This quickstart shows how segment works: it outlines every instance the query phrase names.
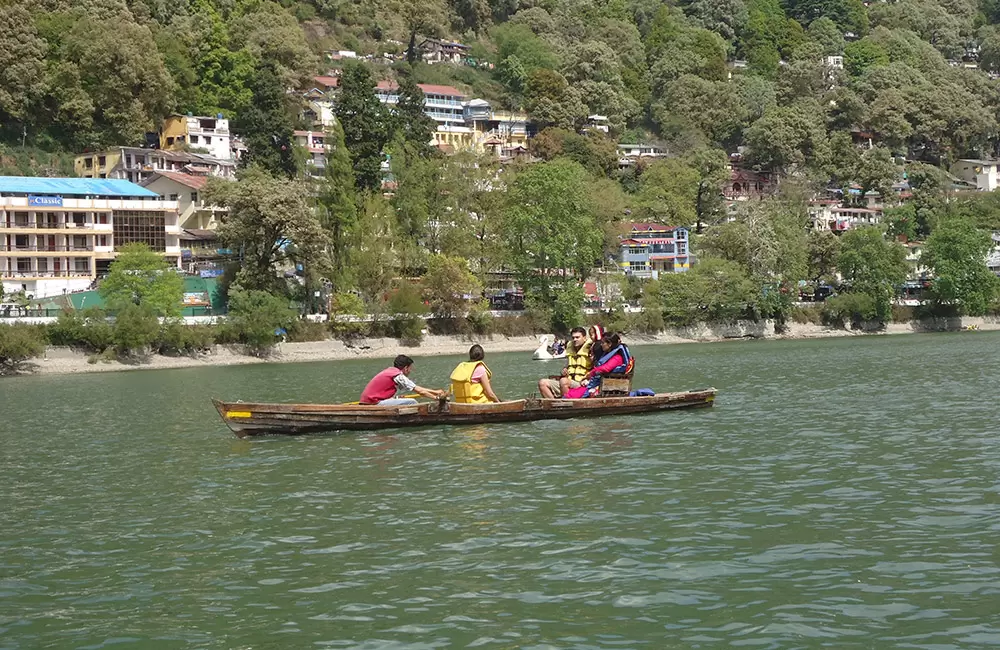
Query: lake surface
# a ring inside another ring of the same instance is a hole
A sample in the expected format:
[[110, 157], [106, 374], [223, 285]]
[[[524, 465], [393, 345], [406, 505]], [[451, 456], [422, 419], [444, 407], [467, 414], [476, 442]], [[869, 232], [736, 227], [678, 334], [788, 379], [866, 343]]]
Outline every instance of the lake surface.
[[[251, 401], [341, 401], [353, 399], [385, 361], [355, 361], [7, 379], [0, 385], [0, 648], [608, 648], [968, 648], [1000, 645], [1000, 426], [998, 334], [978, 333], [637, 347], [637, 385], [673, 390], [713, 385], [722, 391], [714, 409], [646, 416], [240, 442], [228, 432], [209, 402], [210, 396]], [[486, 350], [500, 397], [524, 396], [560, 362], [532, 362], [529, 353], [493, 355]], [[458, 357], [418, 358], [413, 377], [423, 385], [442, 386]]]

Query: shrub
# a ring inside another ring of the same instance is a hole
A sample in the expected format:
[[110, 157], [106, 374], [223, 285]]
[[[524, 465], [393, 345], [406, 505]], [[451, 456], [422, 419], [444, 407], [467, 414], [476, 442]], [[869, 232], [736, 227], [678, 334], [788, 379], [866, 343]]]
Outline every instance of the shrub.
[[115, 349], [119, 356], [126, 357], [144, 356], [148, 351], [149, 347], [156, 341], [160, 328], [157, 318], [151, 307], [135, 304], [126, 306], [117, 313], [112, 333]]
[[529, 336], [537, 333], [541, 330], [534, 319], [526, 315], [524, 315], [498, 317], [494, 319], [493, 328], [495, 334], [508, 337], [523, 336]]
[[469, 310], [465, 318], [466, 325], [471, 332], [478, 335], [484, 335], [492, 333], [495, 320], [491, 312], [489, 303], [486, 299], [472, 305]]
[[113, 345], [113, 326], [108, 322], [106, 313], [102, 310], [97, 308], [89, 308], [81, 311], [71, 310], [62, 312], [55, 323], [49, 326], [47, 332], [51, 344], [82, 348], [97, 352], [102, 352]]
[[914, 320], [918, 315], [918, 310], [911, 306], [893, 304], [891, 311], [891, 318], [893, 322], [902, 323], [908, 322]]
[[823, 310], [821, 306], [817, 305], [811, 305], [809, 306], [793, 306], [789, 313], [789, 319], [794, 322], [802, 324], [822, 324], [823, 320]]
[[189, 326], [178, 320], [172, 320], [164, 323], [160, 329], [158, 337], [154, 344], [155, 349], [159, 354], [171, 356], [185, 355], [192, 356], [209, 351], [215, 342], [217, 332], [222, 330], [223, 328], [206, 325], [195, 325]]
[[11, 374], [21, 371], [26, 360], [43, 354], [46, 344], [44, 328], [38, 326], [15, 323], [8, 325], [0, 324], [0, 375]]
[[326, 323], [319, 322], [315, 322], [305, 319], [293, 320], [288, 329], [288, 340], [297, 342], [318, 341], [328, 340], [329, 336], [329, 331]]
[[823, 317], [826, 322], [842, 327], [846, 321], [850, 321], [852, 329], [860, 329], [865, 321], [869, 321], [877, 317], [878, 311], [875, 299], [864, 293], [844, 293], [829, 298], [824, 302], [822, 312]]
[[424, 321], [421, 317], [428, 312], [426, 305], [422, 302], [420, 292], [418, 288], [409, 283], [403, 283], [390, 297], [387, 305], [392, 318], [386, 325], [389, 335], [399, 339], [404, 345], [419, 345], [423, 337]]
[[278, 340], [278, 332], [291, 326], [297, 315], [290, 307], [287, 299], [259, 290], [238, 290], [234, 288], [230, 293], [229, 310], [225, 326], [229, 337], [246, 347], [245, 351], [250, 355], [262, 357], [269, 354]]
[[364, 302], [358, 295], [349, 293], [341, 293], [333, 296], [331, 303], [331, 309], [329, 327], [331, 333], [335, 338], [346, 340], [367, 336], [371, 330], [370, 324], [366, 321], [358, 320], [339, 320], [340, 317], [351, 318], [363, 318], [367, 315]]

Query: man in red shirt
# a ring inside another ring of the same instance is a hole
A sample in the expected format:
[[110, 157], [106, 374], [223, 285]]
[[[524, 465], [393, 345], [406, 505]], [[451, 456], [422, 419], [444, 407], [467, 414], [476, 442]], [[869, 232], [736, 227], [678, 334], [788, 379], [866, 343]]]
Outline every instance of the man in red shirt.
[[366, 405], [397, 406], [417, 404], [417, 400], [410, 398], [395, 398], [397, 391], [405, 394], [412, 392], [431, 399], [441, 398], [447, 396], [447, 391], [424, 388], [415, 384], [409, 377], [414, 361], [408, 355], [398, 355], [395, 359], [392, 366], [376, 374], [363, 390], [359, 404]]

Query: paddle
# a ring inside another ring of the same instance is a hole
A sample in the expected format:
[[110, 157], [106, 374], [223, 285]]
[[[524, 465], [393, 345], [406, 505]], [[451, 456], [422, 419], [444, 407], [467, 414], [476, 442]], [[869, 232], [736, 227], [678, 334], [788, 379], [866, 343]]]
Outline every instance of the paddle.
[[[418, 394], [415, 393], [411, 394], [407, 394], [398, 397], [400, 398], [407, 398], [416, 399], [422, 396]], [[360, 405], [360, 401], [355, 401], [351, 402], [344, 403], [347, 405]]]

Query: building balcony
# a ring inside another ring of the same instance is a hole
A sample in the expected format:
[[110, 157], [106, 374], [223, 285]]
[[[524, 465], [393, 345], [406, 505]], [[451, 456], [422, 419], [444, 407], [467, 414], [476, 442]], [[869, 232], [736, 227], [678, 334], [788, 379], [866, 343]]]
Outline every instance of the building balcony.
[[71, 277], [86, 278], [92, 277], [92, 272], [88, 270], [61, 270], [57, 271], [53, 270], [5, 270], [0, 272], [0, 278], [19, 279], [42, 279]]
[[0, 221], [0, 228], [11, 229], [46, 230], [70, 230], [93, 229], [96, 224], [90, 223], [85, 223], [79, 224], [71, 222], [63, 223], [42, 222], [38, 223], [31, 222], [27, 223], [21, 222]]
[[0, 253], [6, 252], [10, 253], [31, 252], [49, 253], [50, 252], [56, 253], [67, 252], [91, 252], [95, 249], [93, 245], [80, 246], [62, 245], [42, 245], [19, 246], [15, 245], [0, 245]]

